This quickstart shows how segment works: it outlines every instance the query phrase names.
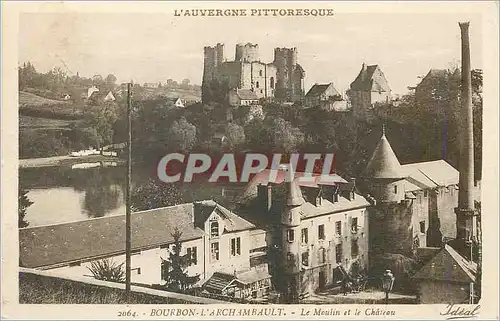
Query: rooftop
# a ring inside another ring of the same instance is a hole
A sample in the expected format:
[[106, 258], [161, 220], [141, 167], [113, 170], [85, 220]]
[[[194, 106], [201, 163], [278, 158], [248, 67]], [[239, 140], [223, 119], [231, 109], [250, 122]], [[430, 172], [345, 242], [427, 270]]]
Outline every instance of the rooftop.
[[[117, 215], [74, 222], [52, 225], [25, 228], [19, 229], [20, 249], [20, 266], [36, 268], [113, 255], [119, 255], [125, 253], [125, 215]], [[173, 234], [176, 226], [181, 233], [181, 240], [183, 241], [202, 237], [203, 231], [198, 224], [195, 224], [195, 217], [203, 216], [216, 210], [225, 222], [225, 232], [232, 232], [245, 229], [250, 229], [255, 226], [213, 201], [203, 201], [198, 203], [189, 203], [133, 213], [131, 217], [132, 233], [132, 251], [152, 248], [172, 243], [174, 242]], [[200, 210], [195, 211], [193, 206], [199, 206]]]
[[318, 96], [322, 94], [331, 86], [333, 90], [333, 91], [332, 95], [336, 95], [340, 96], [341, 95], [333, 85], [334, 84], [331, 83], [327, 84], [317, 84], [313, 85], [309, 91], [307, 92], [306, 97], [313, 97]]
[[350, 88], [359, 91], [390, 92], [391, 90], [387, 81], [379, 66], [377, 65], [371, 65], [367, 66], [363, 63], [362, 68], [355, 80], [351, 83]]
[[363, 173], [363, 176], [369, 178], [400, 178], [404, 177], [402, 170], [401, 165], [385, 135], [385, 131], [381, 138], [374, 151], [370, 160]]
[[416, 273], [413, 278], [450, 282], [461, 282], [465, 283], [476, 282], [477, 264], [473, 262], [468, 261], [457, 252], [450, 246], [446, 244], [444, 248]]

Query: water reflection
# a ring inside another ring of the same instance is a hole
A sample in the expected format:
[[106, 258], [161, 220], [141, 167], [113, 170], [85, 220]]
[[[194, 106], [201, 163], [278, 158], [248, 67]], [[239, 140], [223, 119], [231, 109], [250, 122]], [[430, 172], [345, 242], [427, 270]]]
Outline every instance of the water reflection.
[[[28, 168], [20, 169], [20, 186], [28, 190], [28, 197], [35, 203], [27, 209], [26, 220], [33, 226], [59, 223], [113, 215], [125, 214], [126, 167], [114, 167], [79, 169], [72, 169], [68, 167], [46, 167], [44, 168]], [[212, 199], [230, 208], [233, 202], [232, 201], [242, 187], [240, 186], [217, 185], [203, 182], [181, 185], [181, 192], [184, 202], [190, 202], [195, 200]], [[153, 171], [149, 168], [132, 168], [132, 187], [146, 183], [153, 175]]]

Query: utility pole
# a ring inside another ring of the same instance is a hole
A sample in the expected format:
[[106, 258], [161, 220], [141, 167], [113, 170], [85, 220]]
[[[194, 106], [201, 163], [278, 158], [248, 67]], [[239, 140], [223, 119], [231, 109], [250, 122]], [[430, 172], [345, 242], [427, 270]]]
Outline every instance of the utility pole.
[[126, 272], [126, 284], [125, 291], [126, 289], [127, 303], [130, 299], [131, 281], [131, 206], [130, 202], [131, 194], [131, 149], [131, 108], [131, 82], [126, 85], [128, 90], [127, 95], [127, 131], [128, 135], [127, 146], [128, 153], [127, 158], [127, 171], [126, 194], [126, 248], [125, 252], [126, 256], [126, 262], [125, 266]]

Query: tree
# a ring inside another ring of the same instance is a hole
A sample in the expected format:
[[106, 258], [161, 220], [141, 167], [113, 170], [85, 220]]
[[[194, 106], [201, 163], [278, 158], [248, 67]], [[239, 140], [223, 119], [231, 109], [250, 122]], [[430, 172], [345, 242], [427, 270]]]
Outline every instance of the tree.
[[240, 145], [245, 142], [245, 132], [243, 127], [233, 123], [229, 123], [226, 128], [226, 134], [229, 140], [229, 142], [232, 148], [236, 147]]
[[189, 276], [185, 269], [192, 263], [193, 258], [189, 254], [181, 255], [182, 245], [181, 238], [182, 234], [177, 227], [176, 227], [171, 235], [174, 239], [174, 243], [171, 250], [169, 248], [169, 255], [167, 259], [162, 259], [161, 268], [162, 274], [162, 278], [165, 282], [165, 288], [171, 291], [184, 291], [190, 288], [199, 281], [199, 275], [193, 276]]
[[124, 263], [118, 264], [110, 258], [106, 258], [98, 261], [93, 261], [88, 269], [96, 279], [105, 281], [116, 282], [125, 282], [125, 271], [123, 267]]
[[169, 142], [168, 140], [169, 150], [183, 151], [187, 151], [191, 149], [196, 143], [197, 138], [196, 135], [196, 127], [192, 124], [187, 121], [183, 116], [178, 120], [174, 121], [168, 133]]
[[19, 188], [18, 191], [18, 208], [19, 220], [18, 224], [19, 228], [23, 228], [28, 226], [29, 224], [25, 219], [26, 212], [27, 208], [33, 204], [33, 202], [29, 199], [27, 195], [28, 191], [21, 188]]
[[163, 207], [176, 205], [183, 202], [183, 196], [178, 185], [174, 184], [158, 184], [154, 179], [150, 179], [147, 183], [139, 186], [134, 189], [131, 198], [133, 210], [137, 211], [146, 210]]
[[298, 150], [300, 146], [304, 141], [304, 135], [299, 128], [293, 127], [291, 123], [287, 121], [282, 118], [276, 118], [271, 120], [269, 129], [268, 130], [268, 134], [272, 141], [272, 150], [277, 152], [290, 153]]
[[107, 86], [114, 87], [115, 84], [117, 79], [113, 74], [108, 74], [108, 75], [105, 79], [105, 84], [106, 82]]
[[[111, 143], [112, 141], [114, 132], [113, 127], [114, 123], [116, 122], [118, 117], [112, 108], [98, 108], [86, 114], [85, 122], [87, 126], [95, 130], [97, 148], [100, 149], [103, 144]], [[92, 136], [95, 133], [91, 131]]]

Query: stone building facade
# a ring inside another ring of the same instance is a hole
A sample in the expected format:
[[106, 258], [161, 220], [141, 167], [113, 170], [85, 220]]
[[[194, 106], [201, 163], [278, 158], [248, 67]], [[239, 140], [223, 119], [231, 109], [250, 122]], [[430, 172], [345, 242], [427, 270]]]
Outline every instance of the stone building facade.
[[363, 63], [359, 74], [351, 84], [348, 93], [353, 109], [354, 115], [358, 117], [365, 117], [368, 111], [373, 108], [375, 103], [381, 103], [390, 101], [392, 96], [392, 92], [388, 82], [380, 67], [377, 65], [367, 65]]
[[384, 132], [361, 178], [361, 185], [363, 192], [367, 194], [373, 206], [369, 207], [370, 215], [370, 250], [372, 254], [395, 253], [412, 257], [418, 247], [439, 246], [447, 239], [453, 238], [456, 233], [456, 219], [453, 210], [458, 200], [457, 186], [459, 172], [444, 160], [416, 163], [401, 165]]
[[208, 46], [204, 47], [204, 69], [202, 90], [206, 91], [209, 86], [215, 81], [228, 87], [220, 90], [242, 89], [253, 91], [259, 99], [277, 99], [285, 101], [296, 101], [301, 99], [304, 95], [304, 91], [303, 80], [305, 76], [305, 72], [297, 62], [297, 48], [275, 48], [274, 61], [270, 63], [265, 63], [260, 61], [258, 44], [246, 43], [248, 44], [237, 44], [236, 48], [234, 61], [227, 61], [224, 57], [224, 44], [218, 44], [212, 47]]

